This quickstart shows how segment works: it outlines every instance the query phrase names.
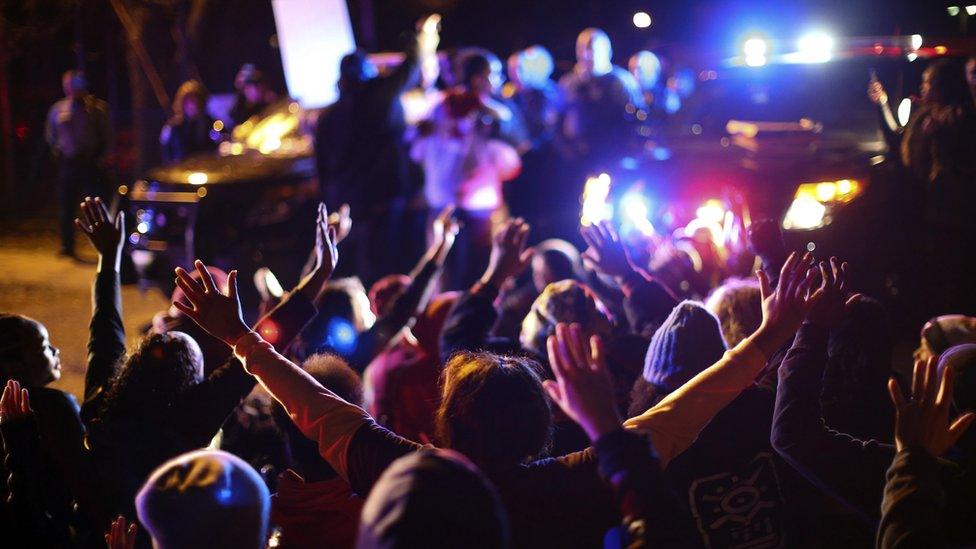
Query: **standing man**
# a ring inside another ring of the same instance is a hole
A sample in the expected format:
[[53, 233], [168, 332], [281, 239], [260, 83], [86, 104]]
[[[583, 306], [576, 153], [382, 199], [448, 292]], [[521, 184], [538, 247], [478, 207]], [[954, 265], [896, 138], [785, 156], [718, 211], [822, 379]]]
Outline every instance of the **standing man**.
[[634, 127], [633, 113], [645, 106], [636, 78], [624, 69], [612, 64], [612, 47], [608, 35], [600, 29], [589, 28], [579, 33], [576, 44], [576, 54], [577, 62], [572, 71], [563, 76], [559, 82], [566, 103], [560, 133], [564, 154], [573, 159], [585, 159], [592, 163], [604, 165], [615, 160], [613, 156], [621, 156], [630, 143]]
[[400, 94], [418, 85], [422, 60], [436, 55], [439, 39], [438, 28], [440, 16], [432, 15], [419, 23], [416, 35], [406, 49], [404, 61], [389, 74], [379, 77], [377, 69], [361, 49], [346, 56], [340, 62], [339, 99], [319, 116], [315, 133], [315, 149], [318, 177], [328, 204], [349, 204], [358, 225], [347, 245], [354, 260], [346, 264], [369, 285], [385, 275], [410, 269], [401, 264], [406, 237], [403, 223], [410, 186], [408, 149], [403, 136], [407, 127]]
[[74, 244], [74, 225], [75, 211], [83, 196], [101, 194], [97, 186], [109, 147], [111, 130], [106, 103], [89, 93], [84, 73], [78, 70], [69, 70], [62, 76], [62, 85], [65, 97], [54, 104], [49, 111], [46, 122], [45, 135], [58, 167], [56, 194], [59, 205], [60, 246], [59, 255], [75, 257]]

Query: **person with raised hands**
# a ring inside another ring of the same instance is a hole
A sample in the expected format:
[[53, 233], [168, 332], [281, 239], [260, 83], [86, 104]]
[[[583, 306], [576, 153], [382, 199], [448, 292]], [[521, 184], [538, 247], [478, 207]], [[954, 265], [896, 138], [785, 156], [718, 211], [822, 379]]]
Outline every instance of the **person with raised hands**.
[[583, 428], [592, 443], [601, 477], [613, 488], [623, 522], [622, 526], [612, 531], [619, 540], [614, 546], [627, 547], [675, 546], [680, 544], [675, 526], [679, 521], [678, 506], [670, 494], [649, 441], [632, 430], [623, 429], [620, 416], [614, 403], [614, 387], [606, 362], [606, 353], [601, 337], [592, 335], [588, 342], [579, 325], [559, 324], [547, 343], [548, 357], [556, 380], [544, 380], [543, 386], [550, 398], [569, 417]]
[[[954, 403], [954, 380], [958, 374], [953, 367], [938, 368], [935, 357], [924, 362], [916, 361], [910, 395], [907, 399], [894, 379], [889, 382], [889, 391], [896, 408], [895, 439], [897, 453], [887, 473], [877, 541], [878, 548], [925, 547], [944, 547], [965, 541], [968, 546], [974, 539], [972, 521], [976, 516], [976, 504], [972, 497], [974, 485], [971, 471], [966, 474], [945, 475], [938, 460], [958, 443], [976, 418], [972, 411], [950, 418]], [[947, 501], [947, 491], [963, 495], [962, 501]], [[968, 535], [967, 539], [952, 538], [961, 531]], [[972, 355], [973, 349], [963, 351]], [[967, 362], [973, 362], [971, 355]]]
[[492, 337], [491, 332], [498, 316], [494, 303], [503, 287], [526, 269], [531, 262], [534, 250], [527, 247], [531, 226], [520, 217], [507, 221], [494, 236], [487, 267], [482, 277], [459, 299], [446, 320], [441, 335], [441, 358], [445, 363], [455, 353], [464, 350], [491, 350], [503, 352], [518, 351], [518, 344], [511, 340]]
[[[444, 368], [442, 400], [437, 416], [436, 443], [461, 452], [483, 469], [498, 486], [513, 521], [515, 546], [559, 545], [564, 546], [592, 546], [615, 521], [610, 494], [598, 475], [593, 449], [548, 459], [539, 459], [547, 445], [553, 417], [535, 364], [528, 359], [469, 352], [454, 355]], [[364, 410], [336, 396], [279, 353], [258, 332], [246, 330], [235, 294], [210, 291], [200, 285], [188, 295], [192, 301], [187, 310], [205, 329], [227, 342], [248, 371], [281, 403], [302, 432], [318, 443], [321, 455], [360, 494], [368, 493], [384, 469], [395, 459], [423, 447], [380, 427]], [[623, 423], [625, 428], [648, 433], [662, 466], [686, 449], [710, 419], [754, 379], [770, 354], [791, 339], [812, 302], [807, 292], [812, 278], [807, 273], [811, 258], [793, 256], [784, 265], [780, 283], [774, 292], [763, 275], [764, 321], [758, 331], [649, 411]], [[529, 260], [524, 248], [524, 227], [510, 225], [484, 282], [493, 284], [513, 274]], [[611, 421], [600, 421], [598, 429], [604, 429]]]
[[371, 289], [370, 295], [374, 296], [385, 287], [390, 288], [383, 307], [373, 311], [378, 319], [370, 327], [356, 334], [348, 349], [326, 349], [323, 342], [328, 339], [330, 327], [335, 319], [325, 309], [309, 324], [286, 354], [291, 358], [300, 361], [319, 352], [327, 351], [339, 353], [355, 371], [362, 373], [379, 354], [388, 349], [409, 333], [409, 329], [427, 305], [460, 229], [453, 206], [448, 206], [434, 219], [431, 229], [433, 237], [430, 246], [409, 275], [389, 275], [379, 280]]
[[[119, 289], [118, 261], [114, 257], [123, 236], [121, 218], [114, 224], [108, 223], [107, 212], [98, 200], [91, 202], [95, 210], [80, 225], [101, 255], [94, 290], [94, 308], [90, 328], [89, 359], [81, 414], [88, 428], [87, 442], [98, 488], [98, 528], [104, 530], [116, 515], [134, 516], [133, 496], [148, 474], [166, 459], [209, 444], [228, 415], [254, 387], [254, 381], [233, 357], [205, 378], [202, 353], [195, 340], [181, 332], [173, 331], [148, 335], [126, 358]], [[335, 230], [328, 227], [324, 204], [317, 219], [314, 267], [281, 303], [253, 327], [276, 345], [287, 345], [316, 313], [313, 303], [335, 266]], [[184, 269], [177, 269], [177, 283], [190, 303], [219, 291], [209, 271], [199, 262], [195, 263], [198, 283]], [[197, 321], [194, 312], [180, 301], [173, 306]], [[237, 272], [230, 273], [227, 284], [237, 292]]]
[[[912, 517], [924, 523], [943, 512], [953, 518], [945, 520], [941, 539], [954, 543], [972, 543], [976, 538], [971, 527], [974, 514], [972, 474], [973, 436], [958, 437], [973, 417], [964, 414], [957, 423], [948, 423], [948, 401], [952, 401], [952, 408], [960, 412], [976, 409], [975, 386], [968, 378], [954, 398], [952, 392], [953, 374], [966, 371], [975, 363], [976, 352], [969, 352], [962, 346], [951, 348], [939, 359], [938, 371], [951, 372], [941, 397], [936, 395], [935, 362], [916, 362], [911, 404], [906, 404], [893, 379], [889, 385], [896, 407], [896, 446], [874, 439], [862, 440], [832, 429], [823, 422], [820, 404], [823, 372], [828, 359], [827, 343], [829, 336], [859, 302], [861, 296], [847, 292], [846, 265], [832, 258], [819, 264], [821, 282], [815, 293], [820, 297], [810, 310], [779, 370], [779, 380], [771, 443], [780, 455], [815, 486], [843, 503], [860, 517], [865, 535], [874, 535], [880, 521], [883, 527], [877, 542], [897, 544], [907, 530], [897, 525], [905, 518], [905, 507], [924, 513], [912, 502], [925, 501], [935, 493], [940, 502], [937, 509], [924, 511], [925, 516]], [[904, 480], [920, 474], [928, 492], [923, 493]], [[959, 457], [953, 462], [941, 458], [948, 450]], [[881, 512], [890, 508], [890, 523], [882, 522]], [[895, 479], [885, 492], [886, 470], [889, 480]]]
[[66, 481], [54, 465], [49, 450], [50, 444], [40, 438], [34, 411], [31, 406], [29, 391], [14, 379], [8, 379], [0, 397], [0, 434], [2, 438], [4, 455], [2, 483], [0, 487], [0, 525], [4, 532], [4, 541], [12, 546], [59, 547], [69, 544], [72, 537], [71, 527], [81, 526], [71, 516], [71, 493], [56, 487]]
[[586, 227], [582, 227], [580, 232], [589, 248], [582, 253], [583, 261], [597, 272], [613, 278], [625, 296], [623, 307], [632, 332], [638, 334], [651, 334], [665, 319], [678, 302], [673, 291], [642, 269], [635, 266], [617, 232], [607, 220]]

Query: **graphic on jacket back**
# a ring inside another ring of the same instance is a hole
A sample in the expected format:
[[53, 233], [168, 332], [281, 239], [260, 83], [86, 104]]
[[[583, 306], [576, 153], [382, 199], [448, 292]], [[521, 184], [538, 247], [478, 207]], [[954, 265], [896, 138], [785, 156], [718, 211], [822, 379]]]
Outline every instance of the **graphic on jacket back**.
[[698, 529], [707, 547], [719, 547], [743, 549], [766, 549], [783, 547], [785, 541], [782, 512], [783, 499], [771, 452], [761, 452], [741, 471], [721, 474], [694, 480], [689, 489], [689, 504]]

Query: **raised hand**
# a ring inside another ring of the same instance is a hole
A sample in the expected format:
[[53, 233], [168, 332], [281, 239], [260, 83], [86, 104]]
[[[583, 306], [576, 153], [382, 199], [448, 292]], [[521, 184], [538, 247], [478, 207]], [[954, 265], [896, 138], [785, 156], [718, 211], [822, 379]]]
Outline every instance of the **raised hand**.
[[457, 235], [460, 229], [460, 225], [454, 215], [455, 209], [455, 205], [449, 205], [442, 210], [434, 221], [432, 228], [434, 238], [429, 253], [431, 258], [435, 260], [438, 265], [443, 265], [447, 256], [454, 244]]
[[976, 417], [972, 412], [966, 413], [950, 423], [949, 414], [952, 402], [954, 373], [951, 367], [945, 369], [940, 383], [938, 379], [937, 359], [933, 357], [926, 361], [915, 361], [910, 401], [906, 401], [895, 379], [889, 380], [888, 388], [896, 410], [895, 440], [898, 451], [913, 447], [920, 447], [934, 457], [940, 457], [957, 442]]
[[501, 289], [509, 279], [520, 274], [531, 261], [533, 250], [526, 248], [530, 226], [521, 218], [510, 220], [504, 226], [494, 237], [487, 270], [481, 279], [482, 283]]
[[578, 323], [570, 325], [559, 323], [556, 328], [555, 335], [548, 337], [547, 344], [549, 361], [557, 380], [545, 380], [542, 385], [553, 401], [571, 418], [581, 426], [593, 442], [602, 436], [621, 428], [621, 420], [615, 404], [613, 385], [605, 361], [605, 354], [600, 336], [592, 336], [588, 343]]
[[134, 549], [138, 528], [136, 523], [132, 523], [126, 527], [127, 522], [124, 516], [120, 515], [112, 522], [110, 530], [105, 535], [105, 539], [108, 549]]
[[872, 78], [869, 84], [868, 91], [868, 97], [874, 104], [882, 105], [886, 104], [888, 100], [887, 94], [882, 84], [876, 79]]
[[100, 198], [86, 197], [81, 204], [82, 218], [75, 218], [75, 226], [85, 234], [93, 247], [103, 257], [115, 260], [119, 258], [124, 240], [124, 212], [120, 211], [116, 214], [115, 219], [111, 219], [107, 208]]
[[0, 398], [0, 423], [22, 419], [34, 413], [30, 405], [28, 389], [20, 387], [19, 382], [9, 379]]
[[755, 341], [768, 358], [783, 345], [792, 339], [813, 303], [820, 298], [809, 295], [809, 288], [818, 274], [809, 268], [813, 260], [812, 254], [808, 253], [801, 258], [795, 252], [790, 254], [783, 266], [775, 290], [772, 288], [767, 274], [761, 270], [757, 272], [762, 300], [763, 320], [755, 335]]
[[429, 55], [435, 53], [440, 41], [440, 37], [439, 33], [441, 18], [440, 14], [432, 14], [422, 19], [417, 23], [418, 41], [423, 53]]
[[195, 280], [182, 268], [176, 268], [176, 283], [183, 290], [190, 305], [177, 301], [172, 304], [210, 334], [231, 346], [243, 335], [250, 330], [243, 320], [237, 285], [237, 270], [231, 271], [228, 276], [228, 289], [226, 295], [222, 294], [216, 286], [212, 277], [201, 260], [196, 260], [195, 265], [200, 281]]
[[832, 329], [838, 326], [859, 298], [861, 294], [855, 294], [848, 297], [846, 291], [846, 283], [847, 262], [842, 263], [835, 257], [831, 257], [829, 263], [822, 261], [818, 265], [821, 282], [811, 297], [811, 304], [807, 314], [807, 321], [815, 325], [828, 329]]
[[337, 264], [339, 258], [337, 245], [338, 241], [337, 228], [329, 225], [329, 215], [324, 203], [320, 203], [316, 223], [316, 238], [313, 250], [313, 265], [311, 269], [299, 283], [298, 288], [310, 301], [314, 301], [325, 287]]
[[[335, 229], [335, 243], [339, 244], [351, 233], [353, 222], [351, 215], [351, 210], [349, 204], [342, 204], [338, 210], [328, 215], [328, 226]], [[320, 208], [325, 207], [321, 203]]]
[[615, 278], [623, 278], [634, 271], [625, 246], [612, 226], [607, 220], [587, 227], [581, 227], [580, 231], [589, 248], [581, 254], [585, 262], [599, 272]]

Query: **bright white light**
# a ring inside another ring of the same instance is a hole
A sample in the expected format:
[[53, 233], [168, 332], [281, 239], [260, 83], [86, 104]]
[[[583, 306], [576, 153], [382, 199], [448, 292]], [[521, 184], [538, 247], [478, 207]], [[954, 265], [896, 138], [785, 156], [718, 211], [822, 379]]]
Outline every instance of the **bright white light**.
[[960, 11], [960, 10], [959, 6], [949, 6], [947, 9], [949, 15], [951, 16], [955, 16], [959, 15]]
[[272, 4], [283, 67], [289, 94], [307, 108], [316, 108], [325, 106], [337, 100], [337, 84], [341, 57], [357, 48], [346, 2], [342, 0], [272, 0]]
[[[910, 41], [911, 49], [917, 50], [922, 47], [923, 41], [923, 37], [919, 34], [915, 34], [911, 36]], [[974, 9], [974, 13], [976, 13], [976, 6], [972, 6]], [[967, 13], [969, 9], [969, 6], [967, 6]]]
[[187, 182], [193, 185], [202, 185], [208, 183], [208, 177], [206, 173], [200, 172], [191, 172], [187, 178]]
[[745, 62], [747, 66], [756, 67], [762, 66], [766, 64], [767, 60], [766, 56], [769, 49], [768, 41], [758, 37], [753, 37], [746, 40], [743, 44], [743, 50]]
[[897, 111], [897, 116], [900, 126], [907, 126], [910, 117], [912, 104], [911, 100], [908, 98], [904, 98], [899, 104]]
[[642, 11], [639, 11], [633, 14], [633, 24], [638, 28], [647, 28], [651, 26], [652, 20], [650, 15], [646, 12]]
[[148, 232], [149, 231], [149, 227], [148, 223], [144, 222], [139, 222], [141, 223], [138, 223], [136, 228], [138, 232], [144, 234]]
[[803, 36], [797, 41], [797, 57], [800, 62], [811, 63], [821, 63], [829, 61], [833, 55], [834, 39], [829, 35], [820, 31], [816, 31]]
[[582, 226], [589, 226], [611, 218], [613, 214], [613, 210], [612, 205], [607, 202], [610, 190], [611, 177], [606, 173], [602, 173], [597, 177], [591, 177], [586, 179], [582, 199], [582, 208], [580, 221]]
[[625, 218], [632, 222], [641, 220], [647, 218], [649, 210], [647, 202], [644, 197], [636, 193], [629, 193], [622, 198], [621, 205]]
[[965, 9], [968, 15], [976, 15], [976, 5], [966, 5]]
[[708, 200], [696, 210], [696, 217], [706, 222], [720, 224], [723, 220], [725, 216], [725, 210], [721, 202], [715, 198]]
[[783, 222], [783, 229], [793, 229], [806, 230], [815, 229], [823, 226], [827, 207], [813, 198], [805, 196], [795, 198], [785, 216]]

